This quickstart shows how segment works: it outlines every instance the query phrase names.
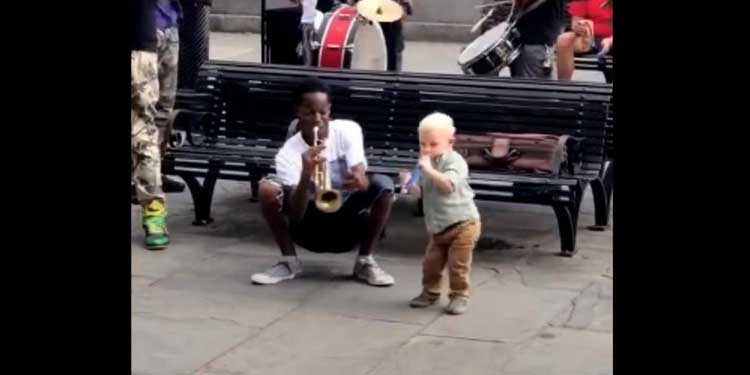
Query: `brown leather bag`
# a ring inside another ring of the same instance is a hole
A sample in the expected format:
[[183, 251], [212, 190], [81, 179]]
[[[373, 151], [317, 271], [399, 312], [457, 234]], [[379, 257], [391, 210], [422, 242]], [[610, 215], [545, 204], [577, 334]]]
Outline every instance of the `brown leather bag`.
[[568, 154], [568, 146], [574, 141], [578, 142], [567, 135], [531, 134], [517, 134], [492, 132], [481, 135], [456, 134], [454, 149], [462, 155], [471, 169], [496, 170], [516, 170], [529, 173], [550, 174], [559, 174], [562, 167], [571, 173], [574, 171], [575, 158], [570, 158]]

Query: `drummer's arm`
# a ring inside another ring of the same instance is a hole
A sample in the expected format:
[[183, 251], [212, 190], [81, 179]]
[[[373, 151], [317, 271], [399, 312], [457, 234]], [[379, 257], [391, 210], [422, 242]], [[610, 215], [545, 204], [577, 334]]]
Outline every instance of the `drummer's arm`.
[[578, 1], [574, 2], [569, 2], [567, 10], [571, 17], [571, 30], [575, 32], [579, 35], [583, 35], [586, 31], [585, 27], [580, 22], [584, 20], [588, 19], [587, 14], [587, 3], [583, 1]]

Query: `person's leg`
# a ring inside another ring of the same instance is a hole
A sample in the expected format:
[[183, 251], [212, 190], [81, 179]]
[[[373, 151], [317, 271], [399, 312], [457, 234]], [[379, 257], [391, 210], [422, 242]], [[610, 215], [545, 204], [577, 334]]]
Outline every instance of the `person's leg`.
[[558, 37], [557, 44], [557, 56], [558, 78], [560, 80], [571, 80], [575, 67], [575, 52], [574, 48], [577, 35], [573, 32], [565, 32]]
[[262, 214], [271, 231], [275, 241], [283, 256], [296, 256], [296, 250], [290, 234], [288, 221], [284, 212], [284, 199], [288, 199], [287, 195], [280, 184], [267, 178], [259, 182], [259, 189], [258, 198]]
[[366, 281], [369, 285], [382, 286], [389, 286], [394, 284], [394, 278], [383, 270], [375, 261], [373, 255], [375, 246], [390, 216], [393, 200], [394, 183], [388, 176], [374, 174], [370, 176], [370, 186], [367, 191], [354, 193], [350, 196], [342, 209], [350, 211], [347, 215], [356, 214], [361, 211], [370, 210], [366, 223], [363, 237], [360, 243], [359, 255], [355, 263], [353, 273], [356, 278]]
[[447, 261], [447, 247], [440, 235], [431, 237], [426, 248], [422, 263], [422, 270], [423, 274], [422, 281], [422, 293], [410, 301], [410, 307], [426, 307], [435, 303], [440, 297], [442, 286], [442, 274]]
[[401, 22], [381, 22], [380, 25], [383, 32], [386, 46], [387, 60], [387, 71], [400, 71], [400, 63], [401, 53], [404, 47]]
[[312, 66], [314, 62], [312, 44], [314, 36], [315, 29], [314, 28], [314, 24], [303, 23], [301, 24], [302, 30], [302, 44], [303, 58], [303, 62], [305, 66]]
[[290, 229], [286, 216], [285, 204], [285, 200], [289, 198], [290, 191], [285, 191], [281, 184], [271, 178], [260, 181], [258, 196], [262, 214], [272, 233], [275, 241], [281, 252], [282, 256], [278, 262], [263, 272], [252, 274], [251, 279], [254, 283], [264, 285], [275, 284], [285, 280], [293, 279], [302, 271], [301, 264], [297, 258], [294, 244], [291, 238]]
[[[156, 105], [156, 109], [159, 116], [167, 119], [174, 108], [176, 99], [178, 74], [179, 44], [179, 32], [177, 26], [163, 30], [157, 30], [158, 75], [159, 79], [159, 99]], [[186, 185], [167, 176], [162, 176], [162, 184], [164, 192], [183, 192]], [[166, 153], [170, 135], [171, 129], [167, 129], [166, 126], [159, 126], [159, 142], [162, 155]]]
[[155, 124], [156, 104], [159, 94], [159, 86], [157, 69], [157, 53], [142, 51], [132, 51], [131, 56], [131, 157], [132, 179], [135, 187], [137, 199], [143, 208], [143, 226], [146, 233], [145, 242], [147, 248], [155, 250], [164, 248], [170, 243], [166, 227], [166, 219], [167, 213], [165, 196], [161, 188], [161, 163], [158, 139], [159, 132]]
[[547, 46], [541, 45], [522, 45], [519, 56], [512, 62], [510, 68], [512, 78], [550, 78], [551, 74], [551, 70], [544, 65], [547, 58]]
[[394, 46], [395, 50], [393, 58], [393, 71], [402, 72], [403, 52], [405, 48], [405, 44], [403, 32], [403, 21], [398, 21], [394, 23], [393, 27], [394, 39]]
[[170, 113], [174, 108], [176, 99], [179, 55], [179, 33], [177, 27], [172, 27], [164, 30], [157, 30], [158, 42], [158, 69], [160, 89], [159, 95], [159, 99], [156, 106], [159, 112]]
[[378, 240], [390, 217], [393, 201], [394, 184], [390, 178], [383, 175], [375, 174], [370, 176], [370, 186], [366, 194], [368, 202], [365, 204], [370, 211], [364, 236], [360, 244], [359, 255], [364, 256], [373, 254]]
[[448, 248], [447, 244], [442, 236], [436, 235], [431, 238], [427, 246], [422, 264], [423, 275], [422, 282], [423, 290], [434, 296], [439, 296], [441, 293], [443, 271], [448, 260], [447, 254]]
[[481, 224], [479, 219], [459, 226], [447, 251], [450, 288], [450, 295], [451, 302], [446, 308], [446, 312], [452, 314], [460, 314], [466, 311], [468, 299], [470, 294], [470, 275], [474, 249], [481, 232]]

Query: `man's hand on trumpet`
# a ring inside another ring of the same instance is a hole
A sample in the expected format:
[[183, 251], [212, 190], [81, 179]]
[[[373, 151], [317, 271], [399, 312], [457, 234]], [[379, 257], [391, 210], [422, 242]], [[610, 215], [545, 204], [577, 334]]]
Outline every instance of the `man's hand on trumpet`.
[[305, 175], [310, 176], [314, 173], [315, 167], [318, 162], [325, 161], [325, 157], [320, 153], [326, 148], [323, 144], [311, 147], [301, 155], [302, 159], [302, 163], [303, 171]]

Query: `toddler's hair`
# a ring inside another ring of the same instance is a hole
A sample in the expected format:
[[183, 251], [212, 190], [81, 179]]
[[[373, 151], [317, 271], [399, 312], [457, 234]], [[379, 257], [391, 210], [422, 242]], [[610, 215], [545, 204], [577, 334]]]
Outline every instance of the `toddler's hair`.
[[437, 112], [433, 112], [422, 119], [419, 124], [419, 131], [426, 129], [431, 129], [447, 131], [452, 137], [455, 133], [456, 129], [455, 130], [453, 119], [445, 113]]

